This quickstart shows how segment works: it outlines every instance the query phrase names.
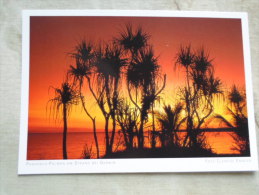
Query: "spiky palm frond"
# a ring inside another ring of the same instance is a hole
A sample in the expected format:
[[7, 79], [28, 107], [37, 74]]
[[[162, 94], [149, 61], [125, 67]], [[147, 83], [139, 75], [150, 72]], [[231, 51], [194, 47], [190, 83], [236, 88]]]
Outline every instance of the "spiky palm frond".
[[193, 64], [195, 55], [193, 53], [191, 49], [191, 45], [185, 47], [181, 45], [180, 50], [176, 56], [177, 56], [176, 63], [176, 65], [184, 66], [186, 68], [190, 67]]
[[82, 83], [84, 78], [89, 76], [91, 75], [91, 71], [89, 67], [88, 66], [76, 64], [76, 66], [72, 66], [71, 64], [69, 71], [68, 69], [68, 75], [73, 77], [73, 81], [74, 85], [77, 81], [79, 81], [81, 85]]
[[230, 103], [235, 104], [239, 104], [245, 100], [243, 99], [245, 99], [236, 86], [237, 85], [233, 85], [230, 92], [228, 96], [228, 98], [230, 102]]
[[63, 82], [65, 83], [62, 83], [60, 88], [54, 88], [55, 92], [55, 97], [49, 100], [55, 105], [53, 105], [57, 112], [59, 111], [61, 105], [66, 105], [68, 109], [73, 105], [77, 105], [78, 103], [79, 97], [77, 91], [74, 90], [72, 85], [71, 85], [67, 82]]
[[93, 44], [89, 42], [85, 41], [87, 40], [82, 40], [75, 48], [75, 52], [71, 54], [72, 56], [73, 57], [80, 61], [81, 62], [85, 62], [92, 59], [94, 56], [93, 48]]
[[196, 69], [194, 70], [202, 73], [205, 74], [208, 70], [213, 68], [212, 63], [213, 60], [211, 59], [209, 59], [209, 53], [204, 50], [206, 49], [202, 48], [198, 50], [197, 51], [193, 61], [194, 63], [193, 62], [193, 67], [191, 68]]
[[195, 87], [195, 90], [200, 91], [200, 89], [203, 94], [203, 95], [208, 96], [213, 99], [213, 95], [218, 94], [222, 94], [222, 90], [221, 89], [222, 83], [220, 79], [219, 78], [215, 78], [214, 73], [212, 61], [214, 60], [210, 59], [209, 58], [209, 54], [205, 52], [204, 48], [202, 48], [196, 52], [194, 56], [193, 64], [191, 64], [191, 68], [190, 72], [191, 78]]
[[205, 75], [197, 71], [192, 71], [190, 74], [193, 81], [193, 84], [196, 88], [196, 90], [202, 90], [206, 92], [207, 89], [205, 88], [207, 88], [206, 83], [207, 85], [207, 81]]
[[108, 79], [109, 77], [116, 78], [120, 77], [121, 71], [122, 73], [122, 68], [126, 66], [127, 62], [127, 59], [123, 57], [122, 49], [119, 47], [115, 45], [106, 45], [105, 47], [101, 46], [99, 46], [99, 48], [95, 53], [95, 62], [92, 64], [94, 65], [96, 69], [96, 73], [101, 77]]
[[205, 92], [206, 91], [210, 97], [213, 97], [213, 95], [220, 94], [224, 93], [223, 92], [221, 88], [222, 87], [222, 83], [220, 79], [219, 78], [215, 78], [214, 75], [215, 74], [211, 74], [208, 76], [207, 85], [207, 89], [204, 90], [204, 94]]
[[94, 55], [93, 49], [93, 45], [90, 43], [88, 43], [84, 40], [82, 40], [75, 48], [74, 54], [73, 52], [71, 55], [71, 57], [75, 59], [75, 66], [71, 65], [69, 70], [68, 71], [68, 75], [73, 77], [74, 81], [74, 85], [78, 80], [80, 83], [80, 85], [82, 85], [84, 77], [89, 77], [91, 74], [91, 63], [93, 59]]
[[149, 38], [149, 35], [143, 31], [141, 27], [139, 27], [134, 31], [131, 24], [127, 24], [125, 30], [120, 33], [120, 37], [116, 39], [116, 43], [117, 41], [123, 47], [125, 51], [130, 51], [134, 54], [136, 54], [138, 50], [139, 50], [145, 47]]
[[154, 52], [152, 47], [147, 48], [149, 49], [144, 49], [139, 52], [139, 54], [134, 57], [131, 63], [128, 68], [127, 73], [127, 79], [128, 83], [132, 84], [135, 88], [142, 87], [147, 87], [151, 83], [153, 79], [154, 81], [159, 71], [159, 67], [160, 67], [157, 63], [158, 59], [154, 56]]

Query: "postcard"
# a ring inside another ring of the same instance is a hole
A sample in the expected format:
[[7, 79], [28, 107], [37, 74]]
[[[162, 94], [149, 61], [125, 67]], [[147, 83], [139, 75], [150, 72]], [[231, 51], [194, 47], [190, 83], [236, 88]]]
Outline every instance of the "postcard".
[[60, 174], [83, 173], [125, 173], [148, 172], [204, 172], [227, 171], [254, 171], [258, 169], [251, 74], [251, 66], [249, 44], [248, 22], [247, 13], [166, 11], [120, 10], [27, 10], [23, 12], [22, 51], [22, 88], [19, 157], [18, 174]]

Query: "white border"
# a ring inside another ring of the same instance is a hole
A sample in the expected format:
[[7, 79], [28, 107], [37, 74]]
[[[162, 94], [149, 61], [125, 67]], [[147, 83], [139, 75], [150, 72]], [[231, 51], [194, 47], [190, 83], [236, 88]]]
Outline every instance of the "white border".
[[[258, 166], [254, 112], [252, 85], [251, 65], [247, 14], [238, 12], [209, 12], [187, 11], [176, 11], [118, 10], [23, 10], [22, 35], [22, 75], [21, 98], [20, 136], [19, 153], [18, 174], [55, 174], [88, 173], [119, 173], [154, 172], [204, 172], [227, 171], [254, 171], [258, 170]], [[242, 20], [242, 26], [243, 46], [247, 95], [249, 123], [249, 130], [251, 157], [247, 157], [193, 158], [166, 158], [144, 159], [102, 159], [80, 160], [26, 160], [27, 152], [28, 103], [29, 87], [29, 64], [30, 16], [139, 16], [162, 17], [183, 17], [206, 18], [237, 18]]]

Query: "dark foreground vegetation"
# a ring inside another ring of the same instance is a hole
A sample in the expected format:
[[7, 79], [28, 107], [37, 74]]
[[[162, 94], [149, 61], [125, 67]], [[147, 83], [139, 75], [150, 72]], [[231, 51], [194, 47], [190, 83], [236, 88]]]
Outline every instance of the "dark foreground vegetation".
[[247, 155], [233, 154], [217, 154], [212, 152], [211, 150], [202, 148], [198, 149], [193, 149], [181, 147], [173, 149], [157, 148], [151, 149], [153, 148], [146, 148], [142, 150], [137, 149], [130, 151], [122, 151], [111, 153], [113, 154], [103, 156], [104, 159], [128, 158], [186, 158], [191, 157], [189, 158], [196, 157], [236, 157], [245, 156]]
[[172, 149], [168, 148], [145, 148], [141, 150], [137, 149], [129, 151], [123, 151], [117, 152], [107, 155], [106, 154], [103, 158], [151, 158], [167, 158], [194, 157], [215, 157], [219, 155], [214, 154], [212, 151], [201, 148], [198, 150], [196, 150], [188, 148], [179, 147], [179, 148]]

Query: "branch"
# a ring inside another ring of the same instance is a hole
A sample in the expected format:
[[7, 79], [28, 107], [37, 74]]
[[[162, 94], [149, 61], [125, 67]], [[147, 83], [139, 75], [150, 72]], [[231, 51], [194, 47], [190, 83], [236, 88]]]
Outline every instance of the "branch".
[[86, 77], [88, 81], [88, 85], [91, 92], [94, 97], [94, 98], [96, 101], [100, 109], [105, 117], [107, 117], [108, 114], [105, 110], [101, 105], [100, 103], [100, 99], [99, 98], [102, 96], [104, 89], [103, 90], [99, 96], [99, 97], [98, 99], [96, 95], [92, 88], [90, 78], [88, 76]]
[[141, 110], [140, 108], [135, 101], [133, 100], [130, 90], [129, 83], [127, 83], [127, 87], [129, 96], [131, 101], [139, 110], [140, 112]]
[[162, 92], [165, 87], [166, 83], [166, 74], [164, 74], [164, 78], [163, 85], [159, 91], [155, 94], [155, 98], [156, 97]]

